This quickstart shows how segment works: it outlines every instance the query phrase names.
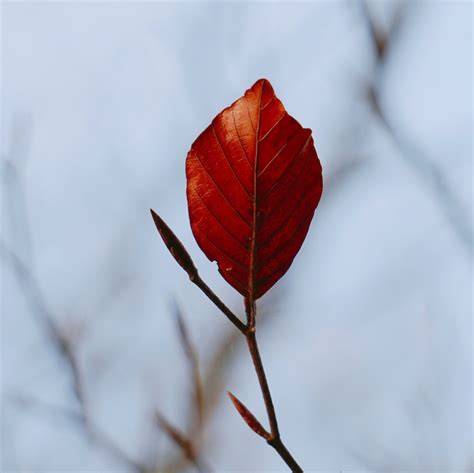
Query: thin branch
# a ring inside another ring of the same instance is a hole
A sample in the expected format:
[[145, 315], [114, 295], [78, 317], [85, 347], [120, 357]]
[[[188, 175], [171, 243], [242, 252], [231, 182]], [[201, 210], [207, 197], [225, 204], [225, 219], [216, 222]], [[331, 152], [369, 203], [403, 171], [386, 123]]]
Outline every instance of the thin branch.
[[367, 100], [375, 116], [399, 149], [401, 156], [412, 169], [437, 202], [440, 209], [468, 253], [472, 256], [473, 244], [473, 236], [472, 225], [466, 217], [458, 198], [446, 178], [445, 173], [436, 166], [429, 157], [425, 156], [423, 152], [411, 143], [396, 130], [381, 103], [380, 96], [380, 82], [389, 49], [393, 47], [393, 41], [400, 29], [406, 2], [399, 2], [387, 32], [383, 31], [375, 22], [366, 1], [362, 0], [359, 2], [362, 18], [367, 27], [369, 36], [375, 53], [375, 65], [372, 78], [367, 88]]
[[197, 269], [188, 252], [182, 243], [161, 217], [151, 208], [150, 211], [156, 227], [165, 244], [172, 255], [177, 262], [187, 273], [191, 281], [201, 289], [204, 293], [242, 333], [245, 333], [246, 327], [241, 321], [219, 298], [200, 277]]
[[75, 411], [65, 407], [59, 406], [22, 394], [17, 394], [9, 397], [11, 401], [18, 404], [22, 407], [33, 408], [43, 413], [48, 414], [56, 418], [59, 416], [69, 420], [81, 428], [85, 428], [89, 440], [94, 441], [106, 450], [117, 460], [126, 465], [132, 470], [141, 473], [147, 473], [148, 469], [144, 466], [139, 464], [128, 457], [123, 450], [114, 443], [101, 431], [96, 426], [92, 426], [89, 422], [86, 428], [84, 413], [81, 411]]
[[274, 405], [259, 351], [256, 336], [256, 328], [255, 324], [256, 316], [256, 302], [250, 303], [246, 300], [246, 309], [248, 316], [249, 323], [246, 338], [250, 355], [252, 359], [259, 383], [264, 401], [270, 426], [272, 438], [277, 438], [279, 435], [279, 430]]
[[[181, 431], [167, 420], [158, 410], [155, 414], [156, 421], [158, 426], [179, 449], [187, 460], [189, 462], [201, 473], [207, 472], [208, 473], [212, 471], [199, 457], [197, 449], [199, 445], [195, 443], [194, 439]], [[165, 471], [165, 472], [178, 470], [180, 461], [178, 460], [172, 462], [163, 468], [156, 469], [156, 472]]]
[[[229, 367], [238, 351], [234, 349], [240, 340], [241, 332], [231, 329], [227, 333], [220, 337], [219, 343], [212, 356], [201, 381], [204, 391], [203, 395], [204, 407], [204, 414], [202, 423], [199, 430], [196, 436], [200, 437], [206, 425], [217, 408], [220, 397], [219, 395], [225, 391], [225, 381], [230, 372]], [[286, 285], [282, 284], [279, 291], [269, 294], [266, 298], [262, 308], [259, 311], [259, 324], [274, 320], [275, 310], [275, 306], [279, 304]], [[184, 470], [187, 465], [180, 456], [172, 459], [163, 467], [155, 473], [170, 472], [177, 473]], [[193, 445], [196, 456], [201, 457], [200, 451], [202, 448], [202, 444], [194, 441]], [[197, 427], [191, 426], [188, 432], [194, 432]], [[190, 406], [194, 404], [194, 399], [189, 399]]]
[[181, 432], [174, 426], [169, 422], [159, 413], [156, 414], [156, 419], [159, 426], [168, 436], [180, 449], [184, 453], [186, 457], [196, 468], [199, 472], [210, 471], [208, 468], [204, 468], [203, 464], [199, 460], [193, 445], [193, 443], [188, 436]]
[[194, 404], [196, 414], [195, 425], [193, 429], [199, 431], [203, 421], [204, 413], [204, 402], [202, 381], [199, 366], [197, 352], [191, 341], [182, 312], [175, 301], [175, 311], [181, 344], [189, 364], [193, 385], [193, 406]]
[[281, 440], [277, 418], [270, 390], [266, 376], [262, 360], [259, 352], [256, 335], [256, 305], [254, 301], [250, 301], [246, 299], [245, 303], [248, 322], [246, 337], [249, 350], [257, 376], [262, 394], [270, 426], [271, 436], [266, 442], [273, 447], [293, 472], [301, 472], [303, 471]]
[[[174, 301], [174, 308], [181, 345], [189, 365], [193, 386], [193, 394], [189, 403], [192, 411], [191, 422], [186, 433], [182, 432], [172, 424], [160, 413], [156, 411], [155, 415], [158, 426], [179, 449], [186, 459], [193, 464], [198, 471], [203, 472], [211, 472], [210, 468], [204, 464], [200, 457], [199, 452], [204, 421], [205, 403], [203, 389], [203, 384], [199, 367], [197, 351], [192, 343], [183, 315], [176, 301]], [[164, 467], [156, 471], [179, 471], [180, 467], [184, 466], [180, 458], [175, 458]]]
[[83, 422], [83, 417], [81, 413], [68, 407], [56, 405], [23, 393], [14, 393], [7, 396], [7, 401], [24, 409], [32, 408], [42, 413], [50, 415], [55, 418], [61, 417], [67, 419], [76, 425], [82, 426]]
[[71, 386], [79, 407], [78, 418], [80, 425], [89, 439], [93, 440], [116, 459], [125, 464], [134, 471], [138, 473], [144, 473], [148, 471], [147, 467], [129, 457], [126, 453], [91, 421], [85, 397], [85, 391], [74, 346], [71, 341], [57, 326], [53, 321], [54, 317], [49, 311], [43, 294], [36, 279], [29, 270], [27, 265], [11, 250], [6, 247], [4, 243], [0, 241], [0, 249], [3, 256], [9, 263], [31, 307], [32, 312], [38, 314], [38, 319], [42, 324], [52, 346], [63, 361], [71, 376]]
[[[86, 436], [115, 459], [137, 473], [144, 473], [149, 470], [146, 466], [134, 460], [92, 422], [89, 415], [84, 386], [76, 352], [76, 347], [71, 338], [59, 326], [55, 321], [56, 317], [50, 309], [40, 284], [31, 265], [33, 258], [30, 232], [26, 209], [26, 201], [19, 172], [12, 159], [5, 158], [7, 165], [4, 169], [3, 180], [7, 180], [4, 192], [7, 198], [15, 196], [17, 204], [14, 208], [14, 214], [12, 218], [22, 223], [22, 238], [29, 250], [27, 259], [20, 257], [16, 251], [8, 246], [4, 241], [0, 241], [0, 255], [8, 264], [29, 306], [31, 313], [35, 315], [49, 341], [51, 346], [63, 363], [64, 367], [68, 370], [71, 380], [71, 388], [79, 408], [76, 419]], [[58, 407], [57, 412], [61, 411], [62, 407]], [[66, 410], [65, 415], [70, 416]], [[55, 406], [50, 406], [53, 410]]]
[[[198, 271], [185, 247], [165, 222], [154, 211], [150, 209], [156, 227], [166, 246], [176, 261], [187, 273], [191, 281], [200, 287], [210, 300], [218, 307], [246, 338], [249, 350], [255, 369], [266, 408], [271, 430], [267, 443], [273, 447], [294, 473], [303, 471], [281, 440], [275, 410], [258, 347], [256, 336], [256, 305], [254, 300], [245, 299], [245, 304], [247, 319], [246, 325], [224, 304], [198, 275]], [[246, 407], [247, 419], [251, 417], [258, 422], [254, 415]]]
[[244, 334], [246, 330], [246, 326], [241, 321], [219, 298], [199, 276], [194, 280], [191, 281], [196, 284], [209, 299], [212, 302], [219, 308], [236, 327], [238, 330]]

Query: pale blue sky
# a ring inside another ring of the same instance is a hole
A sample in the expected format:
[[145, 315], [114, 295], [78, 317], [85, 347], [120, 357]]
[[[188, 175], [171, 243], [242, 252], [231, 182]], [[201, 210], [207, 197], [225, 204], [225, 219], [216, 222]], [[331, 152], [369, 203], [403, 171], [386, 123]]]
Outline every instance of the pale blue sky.
[[[220, 110], [231, 103], [260, 77], [268, 77], [289, 112], [313, 131], [327, 186], [304, 246], [287, 275], [268, 295], [272, 312], [261, 329], [262, 349], [284, 437], [307, 471], [382, 470], [390, 466], [396, 471], [463, 471], [472, 460], [472, 359], [471, 348], [472, 242], [466, 244], [466, 229], [472, 233], [472, 4], [468, 2], [408, 2], [378, 85], [382, 107], [402, 146], [390, 135], [369, 108], [365, 87], [375, 78], [373, 52], [359, 5], [356, 1], [296, 2], [3, 2], [2, 11], [2, 152], [18, 171], [18, 186], [12, 174], [2, 173], [2, 242], [32, 266], [52, 313], [67, 330], [82, 324], [89, 328], [78, 350], [94, 419], [134, 458], [157, 455], [160, 461], [173, 447], [154, 429], [149, 415], [155, 405], [182, 426], [189, 387], [168, 303], [174, 294], [182, 305], [205, 366], [229, 326], [168, 256], [152, 225], [147, 208], [154, 207], [183, 240], [209, 284], [237, 311], [241, 311], [241, 299], [222, 279], [200, 251], [191, 234], [186, 210], [184, 160], [190, 144]], [[73, 424], [17, 404], [19, 394], [75, 408], [68, 379], [51, 350], [9, 266], [2, 259], [2, 467], [6, 470], [116, 471], [120, 466], [100, 449], [92, 448]], [[204, 456], [216, 471], [283, 470], [279, 458], [247, 430], [223, 396], [209, 429]], [[235, 348], [235, 358], [222, 382], [264, 419], [264, 410], [244, 347]], [[372, 10], [381, 25], [389, 24], [395, 3], [375, 2]], [[441, 188], [434, 175], [443, 176]]]

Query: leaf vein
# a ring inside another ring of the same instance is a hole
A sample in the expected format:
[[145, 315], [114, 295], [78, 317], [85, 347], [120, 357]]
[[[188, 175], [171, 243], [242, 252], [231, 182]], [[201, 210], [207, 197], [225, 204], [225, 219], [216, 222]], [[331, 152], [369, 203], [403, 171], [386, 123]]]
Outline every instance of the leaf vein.
[[204, 231], [200, 229], [200, 231], [206, 240], [219, 252], [233, 263], [240, 268], [245, 272], [249, 271], [248, 270], [243, 264], [236, 260], [228, 253], [222, 248], [209, 238]]
[[239, 241], [229, 229], [225, 226], [223, 224], [211, 210], [204, 200], [204, 199], [196, 189], [193, 189], [193, 190], [203, 205], [203, 206], [207, 211], [224, 231], [225, 231], [247, 254], [248, 250], [241, 241]]
[[[266, 260], [274, 260], [279, 257], [289, 244], [294, 241], [297, 236], [308, 224], [311, 220], [310, 218], [308, 223], [308, 218], [314, 213], [314, 209], [312, 207], [304, 216], [301, 221], [296, 227], [291, 236], [282, 244], [275, 249], [272, 254], [267, 257]], [[283, 263], [274, 270], [268, 275], [263, 278], [257, 279], [257, 284], [259, 285], [271, 278], [288, 264], [288, 268], [291, 264], [292, 260], [289, 262], [285, 259]], [[306, 197], [307, 197], [309, 193], [307, 190]], [[305, 200], [303, 198], [300, 203]]]
[[256, 128], [254, 124], [253, 123], [249, 107], [248, 102], [245, 94], [243, 97], [244, 102], [245, 102], [249, 118], [250, 124], [251, 122], [251, 127], [254, 132], [256, 132]]
[[231, 111], [233, 119], [234, 126], [238, 139], [240, 146], [247, 161], [251, 169], [252, 169], [252, 166], [245, 150], [241, 139], [240, 134], [238, 130], [235, 118], [233, 107], [231, 107]]
[[[278, 185], [282, 179], [288, 171], [291, 166], [295, 163], [297, 158], [299, 157], [309, 141], [311, 134], [307, 137], [307, 138], [302, 146], [299, 150], [292, 158], [287, 165], [284, 170], [269, 190], [262, 198], [262, 202], [266, 201], [268, 197]], [[299, 178], [299, 174], [297, 178], [298, 179]]]
[[[281, 222], [276, 229], [272, 231], [270, 236], [263, 242], [262, 241], [261, 246], [265, 245], [275, 237], [287, 223], [287, 222], [291, 215], [299, 211], [300, 207], [300, 203], [305, 199], [311, 190], [311, 186], [307, 185], [312, 182], [308, 180], [308, 182], [304, 188], [300, 198], [296, 202], [294, 206], [290, 209], [282, 219]], [[307, 166], [305, 166], [300, 173], [293, 185], [300, 180], [300, 178], [306, 175], [305, 171]], [[278, 207], [276, 205], [268, 215], [269, 218], [273, 213], [273, 209]], [[310, 160], [307, 161], [310, 162]]]
[[272, 97], [267, 101], [265, 105], [264, 104], [262, 108], [261, 106], [261, 111], [262, 111], [276, 98], [275, 93], [273, 93]]
[[260, 173], [258, 176], [260, 178], [272, 163], [283, 151], [287, 146], [291, 140], [299, 130], [296, 130], [295, 132], [290, 135], [285, 143], [270, 160], [265, 167]]
[[239, 218], [247, 227], [251, 228], [251, 225], [247, 222], [243, 216], [235, 206], [230, 202], [221, 189], [213, 177], [208, 170], [204, 165], [196, 150], [192, 149], [193, 152], [197, 159], [197, 160], [219, 193]]
[[259, 139], [259, 143], [263, 142], [267, 137], [278, 125], [286, 116], [287, 114], [286, 110], [281, 116], [272, 126], [264, 135], [263, 137]]
[[231, 164], [229, 159], [217, 134], [217, 132], [213, 122], [210, 124], [217, 142], [218, 143], [223, 155], [225, 160], [229, 167], [233, 175], [240, 186], [249, 199], [252, 200], [252, 198], [247, 190], [246, 190]]

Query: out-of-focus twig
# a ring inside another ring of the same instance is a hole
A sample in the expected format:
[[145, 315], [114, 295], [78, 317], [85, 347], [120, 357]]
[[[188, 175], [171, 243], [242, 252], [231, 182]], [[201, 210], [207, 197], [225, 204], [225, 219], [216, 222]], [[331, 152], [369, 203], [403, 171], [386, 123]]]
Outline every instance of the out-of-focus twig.
[[159, 426], [168, 436], [181, 450], [185, 455], [188, 460], [194, 464], [196, 464], [197, 460], [193, 445], [191, 441], [188, 436], [181, 432], [164, 417], [161, 413], [157, 412], [156, 415], [156, 419]]
[[379, 27], [374, 21], [367, 0], [360, 0], [360, 7], [362, 11], [363, 18], [366, 23], [378, 63], [385, 60], [388, 47], [393, 41], [398, 33], [403, 20], [404, 6], [400, 0], [395, 5], [395, 9], [390, 23], [386, 29]]
[[[59, 357], [70, 374], [71, 386], [79, 408], [76, 419], [88, 439], [94, 442], [114, 459], [136, 473], [145, 473], [150, 470], [147, 466], [133, 459], [100, 429], [91, 419], [86, 398], [84, 385], [77, 355], [77, 347], [72, 338], [54, 321], [58, 320], [49, 308], [45, 296], [32, 268], [28, 262], [33, 259], [30, 241], [29, 226], [26, 209], [26, 202], [19, 171], [16, 167], [14, 159], [4, 157], [2, 173], [3, 180], [8, 180], [4, 188], [7, 202], [11, 202], [14, 196], [22, 196], [21, 200], [16, 198], [17, 205], [9, 210], [13, 213], [12, 220], [22, 222], [22, 236], [30, 250], [28, 260], [21, 258], [15, 249], [9, 247], [4, 241], [0, 241], [0, 254], [11, 270], [30, 308], [31, 313], [35, 315], [50, 343], [51, 347]], [[30, 403], [41, 409], [46, 407], [39, 401], [29, 400]], [[23, 135], [22, 139], [26, 141], [27, 137]]]
[[396, 129], [381, 103], [380, 96], [381, 82], [389, 49], [394, 47], [394, 42], [401, 29], [402, 23], [407, 7], [407, 3], [402, 1], [398, 2], [391, 24], [386, 31], [377, 25], [365, 0], [360, 0], [360, 12], [367, 29], [374, 50], [375, 64], [372, 77], [367, 85], [366, 94], [367, 100], [374, 115], [400, 150], [400, 155], [411, 168], [435, 200], [469, 255], [472, 255], [473, 236], [472, 225], [466, 216], [458, 199], [441, 169], [427, 156]]
[[[186, 433], [182, 432], [165, 418], [160, 412], [156, 412], [157, 425], [179, 449], [185, 459], [194, 465], [198, 471], [204, 471], [209, 472], [210, 468], [204, 465], [199, 452], [201, 447], [205, 409], [205, 401], [203, 389], [203, 383], [199, 367], [197, 351], [192, 343], [183, 315], [175, 300], [173, 304], [177, 325], [180, 343], [189, 366], [192, 383], [192, 395], [189, 404], [189, 424]], [[156, 471], [174, 472], [179, 471], [186, 465], [182, 461], [182, 456], [177, 456]]]
[[[161, 429], [176, 445], [184, 455], [187, 460], [201, 473], [208, 473], [212, 470], [208, 466], [203, 463], [195, 449], [193, 438], [180, 431], [163, 417], [160, 413], [156, 413], [156, 419], [158, 424]], [[181, 470], [183, 466], [179, 459], [156, 471], [160, 471], [168, 472]]]
[[197, 351], [191, 342], [187, 327], [180, 309], [175, 301], [174, 306], [180, 339], [184, 352], [188, 361], [193, 387], [193, 405], [194, 407], [193, 412], [195, 419], [191, 421], [192, 428], [190, 432], [194, 434], [193, 430], [197, 430], [196, 434], [198, 433], [201, 427], [204, 415], [204, 404], [202, 380], [199, 367]]
[[[4, 243], [0, 242], [1, 254], [10, 265], [29, 304], [31, 309], [37, 316], [53, 348], [60, 357], [65, 367], [70, 372], [72, 389], [80, 410], [77, 415], [78, 425], [80, 425], [88, 438], [93, 441], [115, 458], [137, 473], [144, 473], [148, 471], [147, 467], [132, 459], [94, 424], [90, 418], [85, 396], [85, 391], [73, 341], [68, 338], [57, 326], [52, 315], [47, 307], [45, 299], [35, 278], [29, 271], [27, 265], [12, 251], [7, 248]], [[41, 407], [41, 403], [36, 403], [37, 407]]]
[[32, 409], [38, 412], [46, 415], [50, 415], [56, 419], [67, 420], [71, 422], [75, 425], [81, 427], [83, 422], [83, 417], [80, 411], [75, 410], [65, 406], [56, 405], [21, 392], [15, 392], [8, 395], [7, 401], [20, 407], [23, 409]]

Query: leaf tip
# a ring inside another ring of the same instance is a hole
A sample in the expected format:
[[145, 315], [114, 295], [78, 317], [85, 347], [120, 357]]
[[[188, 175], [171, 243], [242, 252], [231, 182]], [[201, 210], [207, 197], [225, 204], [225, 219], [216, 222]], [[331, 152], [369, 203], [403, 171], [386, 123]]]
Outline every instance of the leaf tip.
[[163, 221], [162, 220], [156, 212], [151, 208], [149, 210], [156, 227], [157, 227], [158, 231], [160, 231], [160, 229], [162, 226]]

